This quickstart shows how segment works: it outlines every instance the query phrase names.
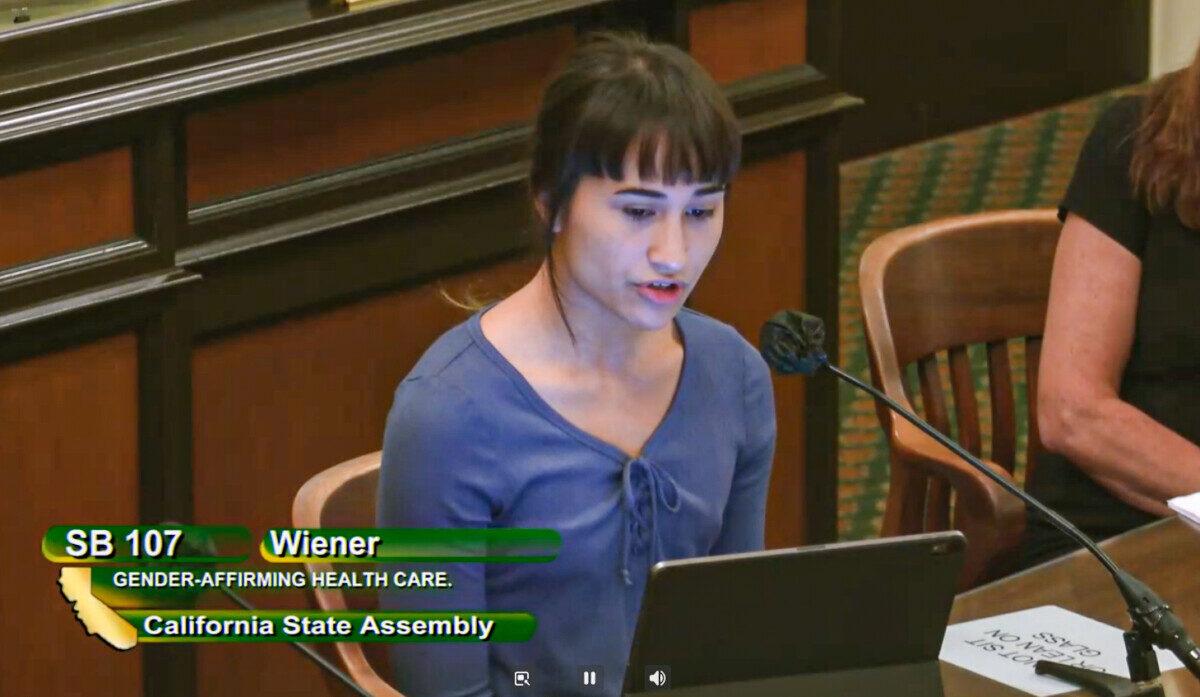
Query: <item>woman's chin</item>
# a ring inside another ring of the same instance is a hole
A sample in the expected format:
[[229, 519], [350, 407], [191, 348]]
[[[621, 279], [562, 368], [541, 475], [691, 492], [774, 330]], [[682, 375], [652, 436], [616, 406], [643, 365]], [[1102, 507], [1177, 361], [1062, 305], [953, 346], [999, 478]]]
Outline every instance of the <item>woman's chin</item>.
[[670, 325], [678, 313], [681, 306], [674, 305], [670, 306], [644, 307], [636, 308], [634, 311], [623, 313], [628, 324], [637, 329], [644, 331], [658, 331]]

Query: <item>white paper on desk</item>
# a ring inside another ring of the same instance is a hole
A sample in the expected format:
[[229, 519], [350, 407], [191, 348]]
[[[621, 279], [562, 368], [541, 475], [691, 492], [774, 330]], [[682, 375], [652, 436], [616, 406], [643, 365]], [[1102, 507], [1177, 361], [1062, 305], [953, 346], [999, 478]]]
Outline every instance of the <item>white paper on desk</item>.
[[[1044, 697], [1074, 691], [1077, 687], [1053, 677], [1036, 675], [1033, 664], [1040, 660], [1049, 660], [1129, 677], [1122, 630], [1056, 606], [1043, 606], [953, 625], [947, 628], [939, 658], [945, 661], [1028, 693]], [[1157, 650], [1161, 671], [1183, 667], [1170, 652]]]
[[1186, 519], [1196, 525], [1200, 525], [1200, 492], [1174, 498], [1167, 501], [1167, 505], [1181, 517]]

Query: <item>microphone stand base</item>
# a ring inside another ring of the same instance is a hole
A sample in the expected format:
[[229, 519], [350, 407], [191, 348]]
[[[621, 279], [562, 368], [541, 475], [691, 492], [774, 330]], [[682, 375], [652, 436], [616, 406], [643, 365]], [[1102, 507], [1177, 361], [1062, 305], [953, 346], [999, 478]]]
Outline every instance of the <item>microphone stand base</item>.
[[1166, 697], [1160, 678], [1138, 682], [1119, 676], [1043, 660], [1035, 663], [1035, 672], [1040, 675], [1050, 675], [1079, 686], [1086, 691], [1100, 697]]
[[1144, 639], [1135, 627], [1123, 633], [1127, 652], [1127, 663], [1132, 679], [1092, 670], [1048, 661], [1038, 661], [1035, 665], [1035, 672], [1040, 675], [1050, 675], [1079, 686], [1083, 689], [1101, 697], [1166, 697], [1161, 683], [1159, 663], [1152, 644]]

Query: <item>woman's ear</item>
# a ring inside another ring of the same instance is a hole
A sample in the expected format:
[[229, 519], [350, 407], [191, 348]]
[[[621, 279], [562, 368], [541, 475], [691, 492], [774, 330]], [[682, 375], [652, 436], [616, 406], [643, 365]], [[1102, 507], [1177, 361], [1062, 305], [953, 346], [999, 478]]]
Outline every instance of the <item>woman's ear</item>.
[[[534, 196], [534, 206], [540, 220], [544, 223], [548, 222], [549, 214], [549, 198], [548, 194], [543, 193]], [[557, 214], [551, 231], [556, 234], [560, 232], [562, 227], [563, 210], [560, 209]]]

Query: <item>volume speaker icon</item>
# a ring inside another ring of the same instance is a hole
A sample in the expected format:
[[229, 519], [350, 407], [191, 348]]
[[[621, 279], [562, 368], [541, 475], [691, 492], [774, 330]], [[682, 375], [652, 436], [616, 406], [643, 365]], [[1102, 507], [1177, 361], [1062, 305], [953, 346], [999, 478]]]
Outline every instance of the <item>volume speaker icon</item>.
[[671, 681], [671, 670], [669, 666], [665, 665], [646, 665], [644, 674], [645, 680], [645, 689], [656, 689], [669, 688]]

